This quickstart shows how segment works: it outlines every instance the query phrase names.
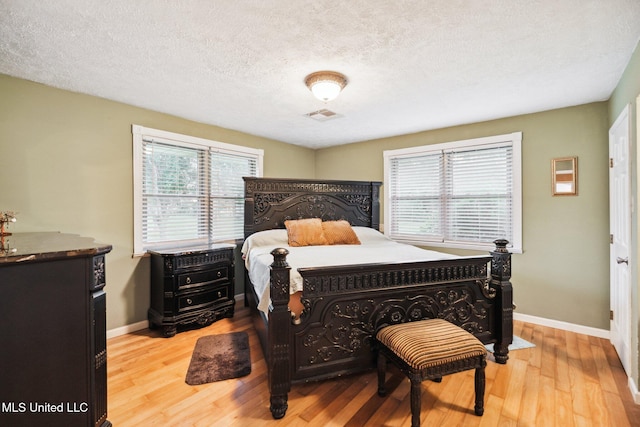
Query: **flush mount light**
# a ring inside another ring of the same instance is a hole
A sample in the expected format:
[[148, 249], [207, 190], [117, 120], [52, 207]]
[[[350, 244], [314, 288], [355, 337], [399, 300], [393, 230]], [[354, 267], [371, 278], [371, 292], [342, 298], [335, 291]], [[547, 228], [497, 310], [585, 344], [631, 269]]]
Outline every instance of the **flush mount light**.
[[305, 79], [305, 83], [306, 85], [316, 98], [324, 102], [328, 102], [336, 98], [347, 83], [346, 77], [338, 72], [332, 71], [319, 71], [308, 75]]

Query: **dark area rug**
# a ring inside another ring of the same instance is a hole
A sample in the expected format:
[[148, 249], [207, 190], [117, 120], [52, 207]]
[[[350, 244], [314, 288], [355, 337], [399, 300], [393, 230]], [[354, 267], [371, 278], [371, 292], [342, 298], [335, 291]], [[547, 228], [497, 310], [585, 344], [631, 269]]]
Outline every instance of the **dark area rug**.
[[235, 332], [224, 334], [207, 336], [199, 338], [196, 343], [185, 380], [188, 385], [196, 385], [228, 379], [241, 377], [250, 374], [251, 370], [250, 352], [248, 334], [244, 332]]

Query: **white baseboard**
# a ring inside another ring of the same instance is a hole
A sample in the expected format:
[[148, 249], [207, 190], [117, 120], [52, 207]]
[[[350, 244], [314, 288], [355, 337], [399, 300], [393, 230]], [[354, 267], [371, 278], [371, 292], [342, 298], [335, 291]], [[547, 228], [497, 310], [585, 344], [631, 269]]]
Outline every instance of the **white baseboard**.
[[[149, 328], [149, 323], [146, 319], [145, 321], [136, 322], [136, 323], [112, 329], [107, 331], [107, 339], [108, 339], [145, 329]], [[236, 306], [239, 304], [244, 305], [244, 294], [235, 295]]]
[[145, 329], [149, 327], [149, 322], [147, 320], [113, 329], [107, 331], [107, 339], [113, 338], [118, 336], [123, 335]]
[[640, 393], [637, 385], [632, 377], [628, 377], [628, 385], [635, 403], [639, 405], [640, 405]]
[[610, 331], [602, 329], [579, 325], [566, 322], [549, 319], [518, 313], [514, 313], [514, 320], [517, 320], [529, 323], [545, 326], [568, 331], [576, 333], [588, 335], [606, 339], [610, 339]]

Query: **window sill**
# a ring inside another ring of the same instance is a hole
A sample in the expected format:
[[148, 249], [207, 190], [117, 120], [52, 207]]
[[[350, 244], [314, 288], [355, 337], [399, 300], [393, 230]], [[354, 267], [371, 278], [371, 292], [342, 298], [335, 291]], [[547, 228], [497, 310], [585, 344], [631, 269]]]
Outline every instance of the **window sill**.
[[[489, 244], [468, 243], [458, 242], [451, 242], [433, 241], [416, 239], [396, 238], [389, 236], [387, 236], [398, 242], [423, 247], [425, 247], [455, 249], [471, 250], [475, 251], [488, 252], [494, 251], [496, 247], [493, 243]], [[507, 248], [510, 253], [515, 253], [520, 254], [524, 252], [521, 247], [508, 247]]]

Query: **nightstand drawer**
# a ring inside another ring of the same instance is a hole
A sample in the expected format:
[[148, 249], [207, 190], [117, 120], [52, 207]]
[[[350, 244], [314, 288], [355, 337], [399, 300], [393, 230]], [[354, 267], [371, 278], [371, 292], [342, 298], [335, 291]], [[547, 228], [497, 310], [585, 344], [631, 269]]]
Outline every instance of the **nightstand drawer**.
[[178, 297], [178, 311], [180, 312], [199, 308], [205, 305], [210, 305], [220, 299], [228, 299], [229, 296], [228, 291], [228, 287], [217, 287], [204, 291], [189, 293]]
[[228, 271], [228, 267], [226, 266], [214, 269], [196, 272], [192, 272], [178, 275], [178, 290], [186, 289], [194, 287], [201, 286], [212, 283], [219, 280], [228, 280], [229, 276]]

